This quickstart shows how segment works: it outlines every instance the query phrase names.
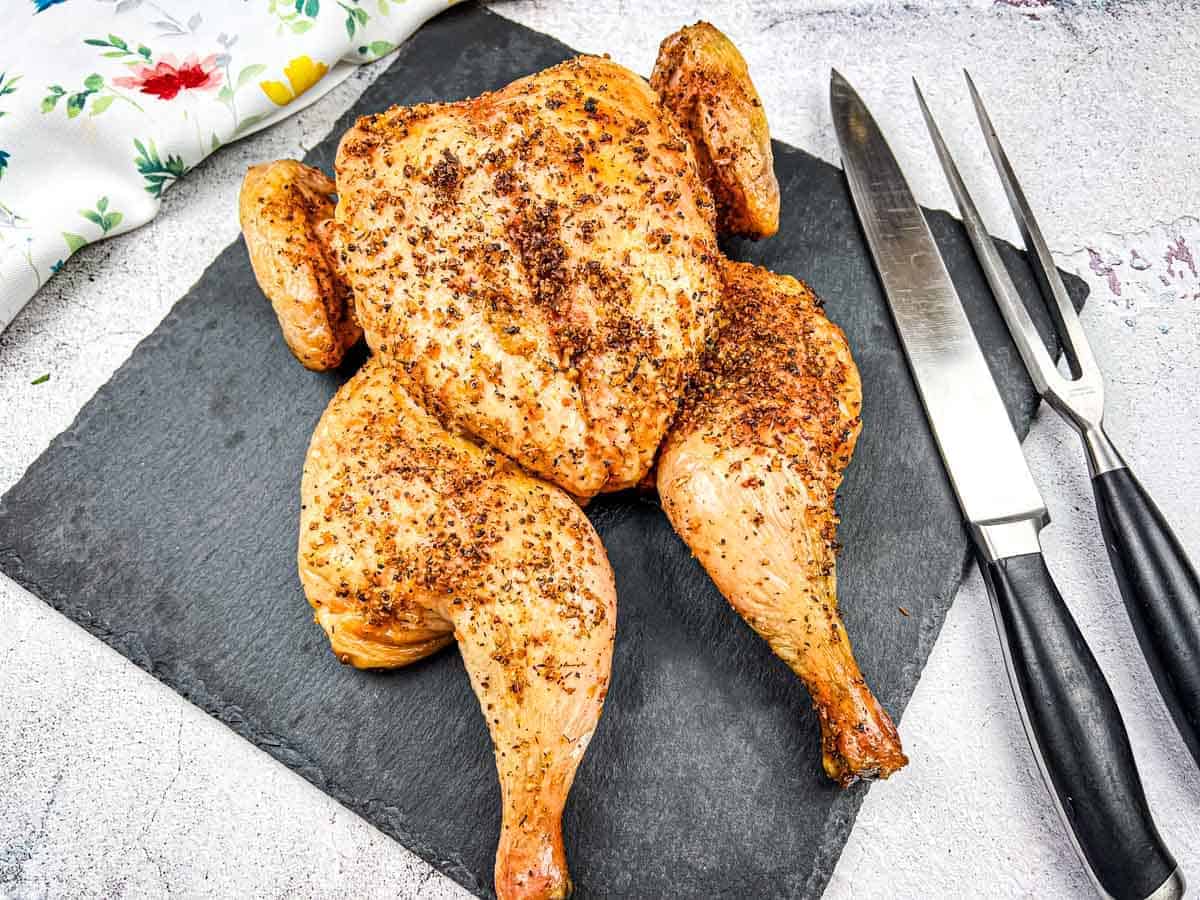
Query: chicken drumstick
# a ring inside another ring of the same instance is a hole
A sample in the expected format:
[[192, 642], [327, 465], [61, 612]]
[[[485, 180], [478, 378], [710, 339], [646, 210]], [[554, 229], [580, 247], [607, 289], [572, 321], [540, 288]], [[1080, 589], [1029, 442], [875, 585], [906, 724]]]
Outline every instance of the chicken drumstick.
[[299, 554], [300, 580], [341, 661], [364, 668], [405, 666], [456, 640], [493, 740], [504, 808], [494, 881], [500, 899], [566, 897], [570, 891], [560, 820], [573, 778], [597, 724], [608, 687], [616, 615], [613, 577], [602, 544], [578, 505], [561, 490], [529, 476], [497, 452], [450, 433], [416, 405], [378, 358], [373, 358], [335, 395], [314, 433], [304, 470]]

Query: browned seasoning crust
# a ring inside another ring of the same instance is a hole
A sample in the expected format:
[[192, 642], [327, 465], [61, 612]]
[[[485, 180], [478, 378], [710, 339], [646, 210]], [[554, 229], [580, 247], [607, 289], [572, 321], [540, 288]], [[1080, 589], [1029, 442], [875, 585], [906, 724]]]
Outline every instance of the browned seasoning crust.
[[360, 119], [338, 148], [337, 187], [324, 175], [290, 159], [250, 169], [239, 206], [251, 260], [294, 354], [310, 369], [334, 367], [363, 331], [374, 356], [334, 397], [314, 434], [304, 469], [299, 562], [305, 592], [339, 660], [363, 668], [404, 666], [457, 641], [493, 739], [504, 807], [495, 879], [500, 900], [566, 897], [570, 890], [560, 823], [563, 806], [607, 693], [615, 618], [615, 588], [605, 552], [579, 505], [598, 492], [654, 483], [651, 467], [662, 448], [657, 483], [669, 516], [731, 603], [808, 685], [821, 719], [826, 771], [841, 783], [888, 774], [905, 762], [894, 727], [863, 682], [836, 610], [834, 495], [859, 430], [859, 380], [843, 338], [800, 282], [721, 258], [716, 229], [760, 237], [778, 228], [779, 204], [766, 119], [742, 57], [721, 33], [702, 22], [664, 41], [651, 90], [646, 81], [604, 58], [580, 57], [474, 99], [390, 110]]
[[658, 485], [665, 512], [733, 606], [807, 684], [822, 725], [824, 766], [829, 776], [845, 786], [861, 778], [886, 777], [906, 763], [895, 726], [869, 690], [855, 660], [837, 608], [835, 565], [837, 549], [834, 497], [861, 427], [861, 390], [858, 374], [842, 332], [823, 315], [816, 297], [802, 282], [745, 263], [725, 262], [725, 292], [718, 335], [666, 441], [658, 463]]
[[604, 58], [580, 57], [469, 101], [398, 108], [363, 118], [341, 141], [337, 160], [338, 208], [332, 239], [354, 292], [360, 322], [373, 351], [402, 373], [420, 402], [540, 475], [581, 497], [636, 484], [648, 469], [706, 341], [720, 289], [712, 201], [698, 175], [691, 147], [643, 79]]
[[561, 813], [576, 770], [596, 726], [608, 688], [616, 616], [614, 579], [602, 545], [583, 512], [564, 492], [525, 473], [496, 451], [451, 433], [416, 404], [377, 356], [337, 393], [315, 431], [304, 468], [298, 565], [306, 594], [341, 661], [363, 668], [403, 666], [457, 641], [492, 736], [502, 792], [503, 820], [494, 879], [501, 899], [565, 897], [571, 890], [561, 832]]
[[650, 83], [666, 107], [676, 115], [694, 145], [701, 175], [716, 200], [718, 231], [755, 238], [769, 237], [778, 231], [780, 194], [773, 167], [773, 155], [765, 112], [742, 55], [727, 37], [707, 22], [701, 22], [672, 34], [662, 42]]
[[239, 199], [239, 215], [250, 259], [260, 286], [273, 305], [286, 341], [298, 361], [311, 370], [325, 370], [338, 366], [348, 348], [358, 342], [362, 332], [354, 319], [350, 289], [338, 271], [334, 257], [328, 247], [325, 230], [333, 218], [335, 185], [324, 173], [294, 160], [281, 160], [251, 167], [244, 178]]

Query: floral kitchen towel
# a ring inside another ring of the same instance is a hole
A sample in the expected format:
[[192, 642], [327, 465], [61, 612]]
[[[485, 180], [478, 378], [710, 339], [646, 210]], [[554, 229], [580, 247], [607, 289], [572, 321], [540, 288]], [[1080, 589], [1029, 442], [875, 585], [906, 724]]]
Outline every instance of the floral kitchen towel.
[[455, 0], [5, 0], [1, 0], [0, 15], [0, 330], [4, 329], [30, 297], [80, 246], [142, 225], [156, 214], [162, 193], [217, 147], [263, 128], [313, 102], [347, 76], [355, 65], [387, 55], [423, 22]]

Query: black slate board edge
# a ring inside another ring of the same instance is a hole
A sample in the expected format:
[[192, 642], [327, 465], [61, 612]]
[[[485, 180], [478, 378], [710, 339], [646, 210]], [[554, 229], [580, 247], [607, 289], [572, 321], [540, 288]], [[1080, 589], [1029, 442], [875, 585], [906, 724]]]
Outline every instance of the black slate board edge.
[[[325, 793], [352, 812], [361, 815], [409, 850], [476, 895], [489, 896], [489, 890], [460, 861], [441, 855], [418, 839], [392, 807], [378, 799], [365, 805], [335, 780], [326, 776], [320, 765], [295, 748], [285, 739], [265, 728], [236, 704], [227, 703], [206, 688], [203, 682], [190, 677], [180, 677], [172, 664], [154, 661], [136, 632], [120, 632], [85, 605], [41, 584], [25, 569], [23, 560], [12, 548], [0, 546], [0, 570], [32, 594], [109, 646], [124, 657]], [[52, 440], [50, 446], [23, 474], [22, 480], [36, 475], [44, 460], [53, 459], [53, 449], [70, 449], [76, 442], [75, 433], [83, 417], [81, 412], [74, 422]], [[140, 342], [118, 371], [139, 368], [142, 359], [159, 343], [155, 332]], [[245, 254], [243, 241], [239, 238], [218, 255], [209, 268], [216, 267], [230, 251]], [[110, 381], [100, 388], [88, 404], [104, 399], [109, 391]], [[0, 523], [7, 516], [6, 493], [0, 500]], [[172, 311], [158, 327], [165, 327], [173, 315]]]
[[[827, 815], [824, 833], [802, 896], [819, 897], [831, 878], [857, 815], [874, 782], [861, 782], [841, 791]], [[919, 638], [914, 658], [908, 664], [911, 669], [911, 685], [899, 700], [889, 705], [887, 709], [905, 741], [903, 717], [924, 667], [941, 632], [954, 597], [975, 561], [969, 547], [963, 556], [956, 587], [949, 596], [942, 598], [919, 623]], [[903, 779], [906, 770], [902, 769], [891, 777]], [[1027, 432], [1018, 436], [1023, 441]]]
[[[35, 596], [109, 646], [118, 653], [353, 812], [362, 816], [415, 854], [477, 896], [488, 896], [490, 892], [460, 861], [442, 855], [416, 838], [401, 817], [383, 800], [373, 800], [365, 806], [335, 780], [327, 777], [320, 765], [263, 726], [237, 705], [224, 702], [219, 696], [207, 690], [203, 682], [190, 677], [179, 677], [173, 665], [154, 661], [136, 632], [120, 632], [95, 615], [87, 606], [39, 583], [27, 570], [21, 557], [11, 548], [0, 546], [0, 570]], [[76, 431], [86, 423], [84, 413], [91, 404], [102, 401], [112, 393], [112, 379], [100, 387], [68, 428], [61, 432], [23, 474], [21, 480], [35, 476], [56, 449], [70, 450], [77, 445]], [[174, 307], [152, 333], [140, 341], [117, 372], [140, 368], [144, 359], [162, 342], [158, 329], [166, 329], [176, 315]], [[220, 253], [195, 283], [202, 282], [210, 269], [218, 268], [231, 253], [248, 259], [240, 236]], [[0, 522], [7, 516], [6, 494], [0, 497]]]
[[[406, 823], [383, 801], [375, 800], [364, 806], [346, 789], [323, 772], [320, 765], [289, 744], [287, 740], [264, 727], [237, 705], [225, 702], [194, 677], [179, 677], [173, 664], [154, 661], [136, 632], [120, 632], [85, 605], [39, 583], [24, 566], [24, 561], [13, 548], [0, 546], [0, 570], [30, 592], [161, 682], [353, 812], [362, 816], [415, 854], [476, 895], [487, 896], [491, 893], [460, 861], [442, 855], [416, 838]], [[169, 332], [169, 327], [178, 314], [174, 306], [155, 330], [139, 342], [111, 379], [99, 388], [68, 427], [60, 433], [22, 475], [21, 481], [37, 477], [41, 467], [54, 458], [54, 450], [70, 450], [79, 445], [76, 431], [85, 426], [89, 407], [110, 397], [118, 375], [140, 368]], [[202, 283], [210, 271], [223, 268], [231, 254], [249, 265], [241, 236], [221, 251], [194, 284]], [[7, 493], [0, 497], [0, 523], [8, 516]]]
[[[84, 604], [40, 583], [12, 547], [0, 549], [0, 567], [25, 587], [160, 680], [352, 810], [359, 813], [473, 893], [490, 895], [490, 884], [483, 884], [461, 861], [438, 853], [434, 848], [421, 842], [395, 808], [378, 799], [364, 801], [324, 772], [322, 767], [236, 705], [225, 702], [194, 677], [182, 675], [172, 663], [155, 662], [136, 632], [122, 632], [97, 616]], [[72, 451], [80, 442], [76, 432], [85, 425], [85, 412], [95, 404], [107, 402], [121, 374], [140, 368], [172, 333], [170, 329], [178, 314], [174, 308], [155, 332], [142, 340], [112, 380], [100, 389], [68, 429], [54, 439], [45, 453], [27, 471], [21, 481], [37, 477], [56, 453]], [[840, 793], [829, 811], [815, 862], [802, 890], [805, 895], [814, 895], [826, 884], [844, 844], [845, 835], [865, 795], [866, 785]], [[905, 677], [912, 669], [912, 686], [942, 628], [950, 597], [939, 597], [929, 616], [921, 621], [916, 655], [906, 666]], [[231, 255], [245, 265], [244, 249], [239, 240], [224, 249], [196, 283], [202, 283], [211, 271], [228, 265]], [[507, 22], [488, 12], [467, 6], [447, 14], [444, 19], [473, 15]], [[911, 695], [911, 686], [890, 707], [898, 722]], [[332, 154], [316, 150], [309, 154], [309, 161], [329, 169]], [[358, 113], [350, 110], [339, 120], [330, 133], [340, 133]], [[392, 66], [403, 66], [411, 44], [404, 45]], [[969, 553], [963, 552], [959, 582], [971, 563]], [[6, 501], [0, 498], [0, 523], [8, 515]], [[946, 213], [931, 213], [930, 220], [951, 219]], [[776, 145], [780, 152], [798, 152], [784, 145]], [[564, 56], [571, 50], [560, 44]]]

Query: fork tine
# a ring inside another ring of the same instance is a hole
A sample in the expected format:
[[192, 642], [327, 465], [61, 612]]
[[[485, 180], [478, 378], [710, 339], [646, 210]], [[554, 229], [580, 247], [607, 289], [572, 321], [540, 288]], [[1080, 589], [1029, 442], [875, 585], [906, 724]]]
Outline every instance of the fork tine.
[[1045, 240], [999, 139], [979, 93], [969, 73], [964, 69], [964, 74], [984, 136], [1004, 187], [1013, 214], [1017, 221], [1036, 276], [1044, 296], [1054, 319], [1072, 375], [1077, 379], [1085, 375], [1099, 379], [1099, 371], [1076, 311], [1066, 290]]
[[1008, 327], [1037, 391], [1044, 396], [1051, 384], [1059, 386], [1063, 380], [1029, 314], [962, 179], [956, 164], [945, 143], [917, 82], [914, 78], [913, 83], [927, 126], [956, 201], [972, 245]]

